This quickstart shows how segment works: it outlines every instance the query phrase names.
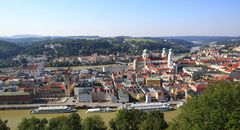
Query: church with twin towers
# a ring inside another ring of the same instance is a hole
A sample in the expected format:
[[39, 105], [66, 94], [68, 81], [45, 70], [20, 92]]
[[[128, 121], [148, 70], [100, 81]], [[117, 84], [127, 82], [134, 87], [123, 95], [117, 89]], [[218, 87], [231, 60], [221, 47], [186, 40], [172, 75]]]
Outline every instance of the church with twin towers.
[[172, 71], [175, 67], [176, 66], [173, 60], [173, 54], [172, 49], [168, 49], [168, 51], [167, 52], [166, 48], [163, 48], [161, 52], [162, 53], [157, 52], [153, 52], [149, 53], [150, 52], [146, 49], [144, 49], [141, 57], [138, 57], [134, 60], [133, 65], [133, 69], [136, 70], [147, 70], [152, 72], [167, 71]]

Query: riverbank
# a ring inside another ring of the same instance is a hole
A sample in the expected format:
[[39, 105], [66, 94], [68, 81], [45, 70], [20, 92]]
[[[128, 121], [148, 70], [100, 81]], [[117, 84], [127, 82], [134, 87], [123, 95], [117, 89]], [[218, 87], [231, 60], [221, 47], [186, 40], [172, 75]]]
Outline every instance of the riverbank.
[[[96, 65], [82, 66], [70, 66], [71, 69], [75, 70], [90, 69], [94, 69], [98, 68], [101, 69], [102, 67], [111, 66], [115, 66], [118, 64], [109, 64], [105, 65]], [[59, 69], [68, 69], [68, 67], [45, 67], [45, 70], [49, 71]]]
[[[18, 125], [21, 121], [24, 118], [28, 118], [33, 116], [39, 118], [45, 118], [49, 119], [55, 117], [63, 115], [67, 115], [70, 113], [52, 114], [33, 114], [35, 115], [30, 114], [30, 111], [32, 110], [3, 110], [5, 111], [0, 110], [0, 118], [4, 120], [8, 120], [8, 126], [10, 126], [11, 130], [16, 130]], [[109, 121], [115, 117], [116, 112], [107, 112], [103, 113], [99, 112], [93, 113], [86, 113], [86, 109], [80, 109], [82, 110], [78, 110], [77, 112], [83, 119], [87, 117], [88, 116], [94, 115], [98, 115], [102, 117], [106, 124], [107, 126], [109, 122]], [[168, 123], [169, 122], [177, 116], [180, 112], [179, 110], [176, 110], [172, 111], [164, 112], [165, 119]]]
[[68, 101], [70, 102], [62, 103], [46, 104], [12, 104], [0, 105], [0, 110], [15, 110], [30, 109], [39, 108], [37, 107], [44, 106], [71, 106], [75, 108], [82, 109], [98, 107], [107, 107], [116, 108], [120, 105], [122, 104], [118, 103], [104, 102], [99, 103], [97, 102], [74, 102]]

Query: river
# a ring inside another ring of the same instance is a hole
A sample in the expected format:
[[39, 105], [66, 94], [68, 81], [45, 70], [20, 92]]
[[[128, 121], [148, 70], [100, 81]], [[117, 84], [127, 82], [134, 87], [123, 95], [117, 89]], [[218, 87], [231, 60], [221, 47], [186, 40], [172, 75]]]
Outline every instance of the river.
[[[102, 69], [102, 67], [111, 66], [115, 66], [118, 64], [110, 64], [106, 65], [94, 65], [80, 66], [71, 66], [71, 69], [75, 70], [88, 69], [96, 69], [94, 68]], [[49, 71], [59, 69], [68, 69], [68, 67], [45, 67], [45, 70]]]
[[[39, 118], [45, 118], [49, 119], [55, 117], [63, 115], [68, 115], [68, 113], [58, 114], [30, 114], [30, 110], [0, 110], [0, 118], [4, 120], [8, 120], [8, 124], [7, 124], [11, 129], [12, 130], [16, 130], [18, 125], [21, 121], [24, 118], [28, 118], [33, 116]], [[98, 115], [102, 117], [105, 122], [105, 123], [108, 127], [108, 122], [113, 118], [115, 117], [115, 113], [117, 112], [111, 112], [99, 113], [101, 112], [95, 113], [86, 113], [86, 110], [81, 109], [76, 112], [79, 113], [80, 117], [84, 119], [85, 118], [88, 116], [94, 115]], [[164, 112], [164, 117], [167, 122], [171, 121], [174, 118], [178, 115], [179, 115], [180, 111], [178, 109], [173, 111]]]
[[202, 47], [204, 46], [195, 46], [191, 48], [190, 52], [193, 52], [198, 50]]
[[[8, 126], [13, 130], [17, 129], [18, 124], [20, 123], [23, 118], [28, 118], [33, 116], [39, 118], [45, 118], [49, 119], [55, 117], [63, 115], [67, 115], [70, 113], [54, 114], [30, 114], [30, 110], [1, 110], [0, 113], [0, 118], [4, 120], [8, 120]], [[86, 113], [86, 110], [79, 110], [77, 111], [82, 119], [88, 116], [94, 115], [98, 115], [102, 117], [105, 122], [109, 122], [111, 119], [115, 117], [115, 112], [96, 113]]]
[[[174, 60], [177, 60], [189, 55], [191, 53], [185, 53], [178, 55], [174, 55]], [[204, 46], [195, 46], [191, 48], [190, 51], [191, 52], [197, 51], [198, 50], [202, 47]]]

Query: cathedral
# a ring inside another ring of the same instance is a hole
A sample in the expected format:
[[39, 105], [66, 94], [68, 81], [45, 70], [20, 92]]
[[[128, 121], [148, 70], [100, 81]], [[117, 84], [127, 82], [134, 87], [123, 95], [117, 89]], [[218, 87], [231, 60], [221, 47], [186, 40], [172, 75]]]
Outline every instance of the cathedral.
[[157, 54], [153, 55], [154, 54], [149, 54], [148, 50], [147, 49], [143, 50], [143, 53], [141, 57], [138, 57], [134, 60], [133, 65], [133, 69], [136, 70], [148, 70], [153, 72], [157, 72], [163, 70], [172, 70], [174, 68], [173, 55], [172, 49], [169, 49], [167, 53], [166, 48], [163, 48], [162, 52], [161, 54]]

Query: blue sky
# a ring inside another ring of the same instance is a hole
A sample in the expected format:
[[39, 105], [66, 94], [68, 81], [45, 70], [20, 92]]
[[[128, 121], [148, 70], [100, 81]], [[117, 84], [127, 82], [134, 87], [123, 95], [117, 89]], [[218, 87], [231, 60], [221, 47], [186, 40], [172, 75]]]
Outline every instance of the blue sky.
[[88, 35], [111, 36], [129, 35], [130, 36], [176, 36], [191, 35], [198, 36], [209, 35], [220, 36], [224, 35], [231, 36], [240, 36], [240, 0], [0, 0], [0, 35], [28, 34], [49, 35]]

